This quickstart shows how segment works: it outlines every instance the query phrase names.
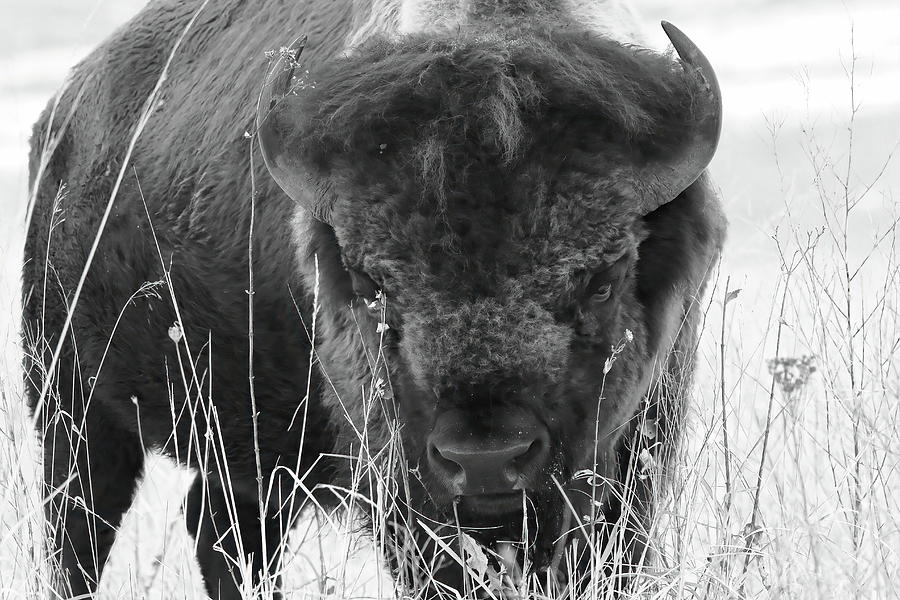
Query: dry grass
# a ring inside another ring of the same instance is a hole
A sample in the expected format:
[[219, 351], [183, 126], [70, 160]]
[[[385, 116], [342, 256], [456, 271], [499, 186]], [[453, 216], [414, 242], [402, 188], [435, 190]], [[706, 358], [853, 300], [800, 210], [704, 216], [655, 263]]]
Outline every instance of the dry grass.
[[[770, 158], [778, 179], [781, 223], [766, 227], [766, 255], [775, 259], [751, 269], [733, 265], [727, 252], [707, 297], [704, 335], [699, 346], [697, 382], [689, 419], [689, 436], [680, 453], [670, 492], [660, 499], [660, 517], [654, 525], [660, 559], [636, 580], [634, 598], [886, 598], [900, 598], [900, 420], [900, 322], [900, 268], [896, 246], [898, 216], [885, 175], [892, 164], [889, 151], [877, 160], [885, 165], [859, 176], [857, 128], [863, 114], [857, 94], [858, 60], [852, 49], [844, 61], [848, 96], [838, 135], [810, 115], [791, 122], [769, 119]], [[348, 459], [361, 486], [334, 491], [344, 509], [333, 513], [311, 506], [290, 539], [282, 570], [287, 590], [305, 597], [392, 597], [392, 585], [382, 572], [381, 550], [388, 542], [383, 517], [402, 479], [391, 476], [403, 455], [398, 445], [372, 450], [361, 428], [357, 455]], [[7, 253], [0, 335], [5, 342], [0, 390], [0, 598], [46, 597], [53, 570], [43, 553], [43, 502], [38, 486], [39, 454], [18, 375], [15, 281], [18, 255]], [[190, 541], [179, 513], [191, 476], [162, 457], [151, 459], [136, 503], [124, 524], [100, 589], [102, 598], [204, 597]], [[453, 533], [434, 531], [472, 571], [471, 587], [490, 595], [510, 594], [511, 586], [541, 596], [558, 597], [559, 590], [547, 590], [544, 582], [495, 577], [476, 544], [457, 545]], [[362, 398], [374, 412], [388, 399], [380, 374], [383, 356], [374, 347], [372, 385]], [[803, 163], [784, 162], [784, 129], [799, 129]], [[202, 374], [186, 369], [181, 385], [203, 406]], [[373, 536], [354, 536], [360, 512], [369, 514], [376, 525]], [[595, 578], [589, 597], [610, 597], [601, 578]], [[214, 439], [197, 452], [221, 460]], [[155, 289], [177, 303], [177, 292], [162, 282]], [[359, 493], [362, 486], [381, 490], [377, 502]], [[296, 501], [309, 503], [306, 491], [298, 484]]]

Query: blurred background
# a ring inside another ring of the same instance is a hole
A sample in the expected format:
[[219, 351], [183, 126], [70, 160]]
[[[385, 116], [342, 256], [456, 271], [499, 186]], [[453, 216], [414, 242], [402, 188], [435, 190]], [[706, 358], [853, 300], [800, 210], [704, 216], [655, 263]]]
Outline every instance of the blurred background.
[[[732, 223], [730, 260], [740, 264], [760, 258], [750, 251], [760, 235], [766, 236], [784, 213], [784, 191], [809, 182], [809, 174], [802, 175], [809, 162], [802, 142], [813, 131], [826, 143], [845, 143], [851, 107], [848, 70], [855, 59], [856, 102], [854, 175], [864, 181], [880, 171], [884, 160], [900, 140], [900, 39], [896, 27], [900, 20], [900, 3], [889, 0], [634, 0], [645, 18], [651, 43], [662, 48], [666, 40], [657, 23], [662, 19], [673, 21], [693, 38], [710, 58], [716, 68], [724, 91], [726, 116], [723, 142], [713, 166]], [[27, 143], [32, 123], [65, 76], [68, 69], [145, 3], [137, 0], [4, 0], [0, 9], [0, 234], [4, 255], [13, 251], [24, 213]], [[881, 180], [889, 190], [900, 175], [897, 165], [890, 165]], [[877, 219], [877, 198], [873, 194], [870, 208]]]
[[[728, 408], [741, 458], [735, 470], [746, 472], [753, 488], [762, 431], [769, 431], [767, 358], [823, 354], [824, 332], [836, 325], [814, 300], [841, 280], [837, 275], [809, 274], [807, 290], [791, 290], [792, 309], [779, 315], [777, 307], [789, 265], [797, 258], [804, 234], [832, 229], [841, 214], [841, 198], [852, 197], [853, 215], [840, 224], [849, 242], [843, 255], [866, 272], [856, 282], [860, 313], [875, 308], [897, 315], [896, 296], [871, 303], [865, 297], [897, 285], [896, 248], [884, 236], [896, 237], [900, 167], [892, 158], [900, 142], [900, 1], [886, 0], [634, 0], [646, 20], [650, 42], [661, 49], [667, 41], [658, 25], [661, 18], [675, 23], [699, 45], [716, 68], [724, 94], [725, 118], [722, 143], [712, 167], [731, 224], [727, 246], [713, 294], [721, 293], [724, 283], [743, 290], [725, 318], [723, 302], [710, 301], [710, 317], [734, 353], [728, 360], [717, 356], [714, 340], [702, 350], [699, 387], [715, 388], [716, 361], [725, 361], [732, 381]], [[842, 404], [846, 389], [824, 382], [807, 397], [788, 392], [777, 407], [803, 435], [791, 446], [788, 426], [766, 473], [766, 493], [781, 499], [781, 515], [768, 515], [773, 538], [790, 548], [772, 554], [785, 564], [816, 565], [785, 579], [785, 598], [900, 598], [886, 581], [900, 572], [898, 516], [900, 494], [897, 403], [860, 408], [859, 399], [870, 397], [862, 384], [849, 384], [852, 409]], [[7, 438], [18, 423], [16, 334], [19, 270], [27, 193], [26, 160], [30, 127], [72, 66], [145, 3], [134, 0], [3, 0], [0, 9], [0, 296], [0, 334], [4, 401], [0, 406], [0, 432]], [[125, 526], [103, 585], [104, 597], [137, 597], [160, 589], [184, 598], [200, 594], [197, 575], [178, 515], [185, 476], [164, 462], [152, 463], [135, 508]], [[845, 512], [847, 474], [854, 470], [830, 452], [823, 462], [810, 457], [821, 450], [817, 414], [826, 398], [854, 416], [851, 444], [859, 455], [858, 423], [870, 424], [872, 461], [891, 469], [882, 480], [883, 500], [873, 500], [862, 522], [862, 503]], [[10, 561], [10, 553], [27, 550], [5, 544], [21, 534], [0, 528], [0, 563], [13, 566], [0, 567], [0, 598], [18, 598], [19, 583], [28, 580], [27, 561]], [[899, 344], [896, 327], [886, 325], [873, 334], [877, 365], [863, 372], [885, 374]], [[838, 341], [828, 342], [837, 362], [868, 364], [869, 356], [857, 357]], [[859, 550], [865, 538], [839, 532], [848, 520], [872, 533], [872, 554]], [[802, 496], [803, 507], [786, 491], [806, 474], [812, 482]], [[0, 505], [0, 524], [19, 529], [24, 515], [3, 515], [10, 507]], [[710, 391], [708, 406], [701, 403], [696, 419], [701, 425], [716, 416]], [[370, 585], [378, 575], [343, 561], [345, 574], [356, 571]], [[897, 378], [875, 390], [879, 393], [894, 385], [887, 400], [897, 400]], [[291, 585], [302, 589], [305, 570], [301, 564]], [[352, 542], [342, 542], [330, 550], [349, 556]], [[0, 453], [0, 463], [24, 460], [21, 455]], [[774, 331], [785, 325], [784, 339], [776, 344]], [[704, 463], [716, 473], [717, 454]], [[822, 570], [828, 571], [828, 585], [820, 585]], [[838, 255], [825, 253], [819, 259], [827, 262]], [[730, 529], [739, 531], [742, 517]], [[791, 465], [779, 464], [788, 455]]]

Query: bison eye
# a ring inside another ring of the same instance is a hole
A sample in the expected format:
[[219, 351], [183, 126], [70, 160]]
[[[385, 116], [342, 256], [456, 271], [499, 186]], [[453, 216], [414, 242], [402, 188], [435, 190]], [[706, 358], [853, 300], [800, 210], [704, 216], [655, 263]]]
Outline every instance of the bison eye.
[[586, 296], [592, 304], [605, 302], [609, 300], [612, 294], [613, 287], [609, 274], [605, 272], [594, 275], [589, 282], [586, 289]]
[[356, 296], [365, 299], [368, 303], [374, 300], [380, 288], [368, 275], [358, 270], [350, 268], [349, 271], [353, 291]]
[[612, 285], [609, 283], [605, 283], [598, 288], [590, 297], [591, 303], [600, 303], [608, 301], [611, 296], [612, 290]]

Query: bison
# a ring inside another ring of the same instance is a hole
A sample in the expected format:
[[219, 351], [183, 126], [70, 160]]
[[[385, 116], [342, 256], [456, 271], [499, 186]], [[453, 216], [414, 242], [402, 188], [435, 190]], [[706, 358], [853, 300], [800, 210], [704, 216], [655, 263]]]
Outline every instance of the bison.
[[305, 505], [340, 505], [349, 494], [370, 499], [369, 526], [383, 533], [388, 562], [404, 594], [474, 593], [463, 567], [462, 540], [475, 540], [517, 568], [560, 582], [591, 573], [624, 582], [648, 560], [652, 510], [682, 426], [699, 321], [697, 302], [720, 251], [726, 224], [707, 171], [721, 128], [721, 94], [709, 61], [676, 26], [662, 24], [678, 55], [652, 52], [615, 33], [629, 14], [615, 4], [554, 0], [158, 1], [152, 2], [77, 66], [34, 128], [30, 168], [35, 200], [26, 242], [24, 321], [28, 394], [43, 447], [49, 550], [60, 566], [59, 594], [93, 592], [150, 448], [169, 455], [198, 473], [183, 507], [208, 593], [225, 600], [266, 582], [276, 588], [283, 537]]

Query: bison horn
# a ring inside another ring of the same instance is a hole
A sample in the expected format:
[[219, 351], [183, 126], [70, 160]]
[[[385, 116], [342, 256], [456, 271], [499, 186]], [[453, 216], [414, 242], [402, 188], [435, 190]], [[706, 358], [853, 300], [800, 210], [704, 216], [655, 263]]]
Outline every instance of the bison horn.
[[295, 124], [283, 108], [282, 100], [295, 91], [291, 88], [295, 83], [294, 73], [308, 37], [304, 36], [290, 46], [293, 52], [282, 50], [273, 68], [269, 71], [266, 82], [260, 95], [257, 108], [257, 138], [264, 161], [271, 176], [279, 186], [291, 199], [309, 209], [318, 218], [324, 221], [323, 204], [320, 200], [323, 194], [319, 184], [300, 161], [295, 148], [290, 147], [297, 142], [291, 139]]
[[722, 121], [722, 104], [721, 93], [715, 73], [709, 61], [699, 49], [679, 28], [663, 20], [661, 25], [676, 51], [685, 70], [695, 72], [703, 82], [703, 91], [700, 100], [704, 105], [695, 108], [697, 114], [703, 115], [703, 119], [699, 122], [681, 148], [680, 153], [675, 160], [649, 166], [646, 173], [641, 174], [640, 181], [648, 193], [643, 200], [644, 214], [649, 213], [675, 198], [694, 183], [702, 174], [714, 156], [720, 136]]

